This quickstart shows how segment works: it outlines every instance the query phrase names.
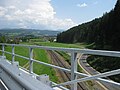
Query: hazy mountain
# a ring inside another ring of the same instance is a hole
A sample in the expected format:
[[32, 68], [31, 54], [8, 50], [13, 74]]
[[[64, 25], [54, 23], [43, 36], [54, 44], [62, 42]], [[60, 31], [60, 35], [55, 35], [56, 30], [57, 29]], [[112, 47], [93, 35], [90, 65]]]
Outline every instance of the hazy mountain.
[[46, 36], [56, 36], [59, 32], [60, 34], [60, 31], [46, 30], [30, 29], [0, 29], [0, 33], [3, 35], [12, 36], [21, 36], [28, 35], [41, 36], [45, 35]]

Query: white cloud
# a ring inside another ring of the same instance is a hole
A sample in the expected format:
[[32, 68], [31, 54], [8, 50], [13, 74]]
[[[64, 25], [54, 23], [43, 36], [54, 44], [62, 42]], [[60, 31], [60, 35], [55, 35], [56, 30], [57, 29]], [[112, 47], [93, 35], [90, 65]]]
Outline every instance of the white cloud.
[[8, 15], [3, 16], [9, 21], [13, 20], [12, 16]]
[[0, 16], [1, 16], [5, 15], [6, 9], [0, 6]]
[[89, 6], [85, 3], [81, 4], [77, 4], [78, 7], [85, 7]]
[[56, 12], [55, 12], [53, 7], [52, 6], [50, 2], [52, 0], [21, 0], [18, 2], [17, 2], [18, 0], [10, 0], [10, 3], [9, 0], [5, 0], [6, 2], [6, 6], [4, 7], [0, 7], [0, 16], [4, 16], [4, 17], [8, 22], [10, 21], [14, 21], [14, 22], [19, 24], [17, 25], [22, 27], [26, 26], [24, 27], [30, 26], [28, 27], [36, 26], [39, 28], [41, 27], [39, 26], [44, 26], [44, 28], [59, 29], [64, 29], [69, 28], [77, 24], [75, 23], [70, 19], [66, 18], [67, 19], [59, 19], [55, 17]]
[[13, 10], [17, 8], [14, 6], [9, 6], [8, 9], [13, 9]]
[[55, 18], [50, 24], [52, 25], [50, 26], [55, 26], [57, 28], [64, 27], [62, 28], [70, 27], [76, 25], [78, 24], [76, 24], [70, 19], [66, 19], [62, 20]]

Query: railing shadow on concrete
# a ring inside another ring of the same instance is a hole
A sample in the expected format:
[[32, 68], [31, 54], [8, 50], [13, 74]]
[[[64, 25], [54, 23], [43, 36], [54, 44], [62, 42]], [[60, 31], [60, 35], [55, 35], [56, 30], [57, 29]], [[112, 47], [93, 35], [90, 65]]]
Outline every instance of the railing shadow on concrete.
[[[110, 80], [104, 79], [101, 77], [106, 77], [108, 76], [120, 74], [120, 69], [115, 70], [103, 73], [97, 74], [98, 75], [93, 75], [93, 76], [78, 72], [77, 71], [77, 57], [76, 59], [77, 53], [85, 54], [94, 55], [108, 56], [113, 57], [120, 57], [120, 52], [116, 51], [112, 51], [98, 50], [84, 49], [68, 48], [62, 48], [54, 47], [42, 46], [30, 45], [14, 44], [10, 44], [0, 43], [1, 47], [2, 45], [2, 50], [0, 50], [2, 52], [2, 56], [5, 56], [5, 53], [10, 54], [12, 55], [12, 59], [11, 63], [14, 63], [15, 61], [15, 56], [26, 59], [27, 60], [29, 60], [29, 73], [32, 74], [33, 72], [33, 64], [34, 62], [48, 66], [58, 69], [62, 70], [71, 74], [71, 81], [66, 82], [59, 84], [54, 84], [53, 87], [60, 87], [64, 89], [65, 90], [65, 88], [60, 86], [69, 85], [71, 85], [71, 90], [77, 90], [77, 83], [80, 82], [91, 80], [95, 80], [104, 82], [109, 83], [116, 85], [119, 85], [120, 87], [120, 83], [115, 82]], [[33, 59], [33, 49], [34, 49], [37, 48], [48, 50], [55, 50], [67, 52], [71, 54], [71, 69], [68, 69], [54, 65], [50, 64], [40, 61]], [[15, 53], [15, 46], [20, 46], [29, 48], [29, 58], [24, 56], [19, 55]], [[5, 46], [11, 46], [12, 48], [12, 52], [5, 51]], [[78, 79], [77, 80], [77, 76], [84, 76], [84, 78]]]

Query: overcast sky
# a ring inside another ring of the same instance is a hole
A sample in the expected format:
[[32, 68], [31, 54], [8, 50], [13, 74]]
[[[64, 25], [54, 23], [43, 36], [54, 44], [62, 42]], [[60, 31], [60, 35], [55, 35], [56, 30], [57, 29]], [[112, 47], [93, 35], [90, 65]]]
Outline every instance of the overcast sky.
[[25, 28], [44, 29], [51, 29], [55, 30], [60, 29], [65, 29], [65, 30], [69, 28], [77, 25], [91, 20], [95, 18], [99, 17], [103, 15], [103, 13], [108, 12], [112, 9], [113, 9], [117, 0], [0, 0], [0, 28]]

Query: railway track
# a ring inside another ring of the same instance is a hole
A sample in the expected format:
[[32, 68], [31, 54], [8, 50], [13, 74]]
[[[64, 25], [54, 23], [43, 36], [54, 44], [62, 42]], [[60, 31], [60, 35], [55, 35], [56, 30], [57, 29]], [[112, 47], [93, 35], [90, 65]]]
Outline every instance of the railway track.
[[[70, 69], [70, 65], [66, 64], [65, 61], [60, 58], [60, 56], [57, 56], [59, 55], [55, 52], [51, 51], [47, 51], [50, 56], [51, 56], [53, 63], [54, 64], [61, 67]], [[70, 81], [71, 79], [70, 73], [64, 72], [66, 71], [58, 70], [59, 73], [63, 82]], [[78, 89], [76, 90], [88, 90], [88, 89], [84, 87], [86, 86], [82, 83], [78, 83], [77, 87]], [[70, 86], [66, 86], [69, 88], [70, 88]]]

